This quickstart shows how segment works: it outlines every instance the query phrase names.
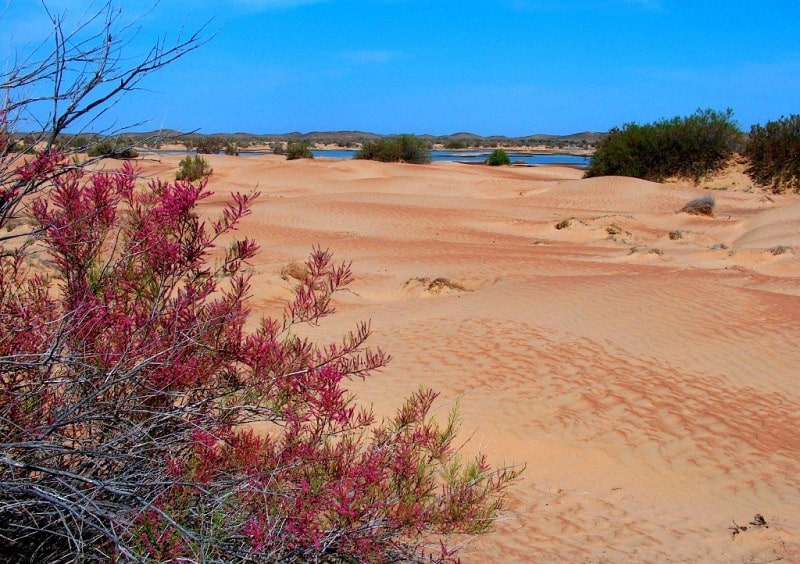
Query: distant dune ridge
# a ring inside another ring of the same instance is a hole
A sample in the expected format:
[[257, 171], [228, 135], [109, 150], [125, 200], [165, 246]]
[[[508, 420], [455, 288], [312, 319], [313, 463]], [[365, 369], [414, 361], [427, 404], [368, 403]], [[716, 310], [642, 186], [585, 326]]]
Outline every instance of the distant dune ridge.
[[[511, 502], [495, 533], [469, 541], [461, 554], [465, 562], [598, 561], [800, 561], [800, 250], [800, 196], [758, 193], [735, 171], [706, 183], [716, 189], [615, 177], [582, 180], [582, 171], [558, 166], [515, 168], [436, 163], [424, 166], [324, 159], [289, 162], [273, 156], [240, 158], [210, 155], [212, 197], [204, 204], [211, 212], [234, 192], [258, 187], [262, 194], [241, 230], [263, 247], [255, 262], [252, 305], [256, 313], [274, 314], [291, 289], [290, 264], [302, 260], [314, 244], [333, 249], [337, 258], [352, 261], [357, 282], [337, 299], [338, 313], [309, 333], [331, 336], [370, 318], [374, 331], [373, 342], [395, 358], [386, 370], [366, 382], [353, 382], [352, 390], [380, 415], [388, 413], [422, 384], [442, 392], [441, 414], [459, 400], [467, 452], [481, 447], [493, 463], [527, 463], [527, 473], [511, 492]], [[143, 173], [173, 179], [179, 155], [142, 161]], [[676, 213], [692, 199], [713, 194], [714, 216]]]

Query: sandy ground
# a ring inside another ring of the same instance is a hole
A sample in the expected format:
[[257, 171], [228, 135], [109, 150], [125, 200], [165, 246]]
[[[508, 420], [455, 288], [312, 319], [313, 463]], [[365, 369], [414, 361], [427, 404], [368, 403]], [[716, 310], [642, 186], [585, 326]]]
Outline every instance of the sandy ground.
[[[493, 533], [470, 541], [461, 552], [464, 562], [588, 561], [709, 561], [742, 562], [800, 561], [800, 238], [800, 196], [768, 196], [750, 189], [746, 177], [716, 180], [711, 191], [678, 183], [658, 184], [627, 178], [581, 179], [581, 171], [563, 167], [501, 168], [442, 163], [421, 166], [321, 159], [289, 162], [277, 157], [210, 157], [214, 208], [232, 191], [260, 190], [262, 195], [241, 230], [263, 245], [255, 263], [254, 310], [277, 315], [290, 287], [278, 274], [289, 262], [302, 261], [314, 244], [333, 249], [338, 258], [352, 261], [357, 280], [337, 301], [339, 312], [317, 330], [321, 337], [337, 335], [364, 319], [372, 320], [372, 344], [393, 354], [388, 369], [351, 388], [380, 414], [387, 414], [420, 385], [440, 390], [442, 415], [458, 400], [469, 450], [479, 447], [496, 463], [528, 464], [523, 479], [511, 490], [509, 506]], [[689, 200], [707, 192], [717, 197], [715, 218], [675, 213]], [[173, 176], [179, 156], [141, 163], [146, 173]], [[435, 278], [448, 278], [452, 287], [429, 287]], [[768, 527], [748, 525], [757, 513], [763, 515]], [[748, 527], [733, 535], [734, 523]]]

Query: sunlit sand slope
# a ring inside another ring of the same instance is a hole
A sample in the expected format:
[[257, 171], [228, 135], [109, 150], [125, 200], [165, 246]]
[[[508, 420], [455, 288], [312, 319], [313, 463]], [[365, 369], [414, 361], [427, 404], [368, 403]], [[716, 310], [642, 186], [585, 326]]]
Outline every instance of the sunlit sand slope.
[[[335, 335], [365, 319], [372, 320], [373, 342], [395, 357], [388, 369], [352, 389], [381, 415], [390, 413], [403, 396], [425, 385], [440, 391], [442, 415], [459, 401], [467, 452], [481, 447], [495, 463], [528, 464], [524, 479], [511, 490], [510, 504], [495, 533], [469, 542], [461, 553], [465, 562], [596, 561], [697, 561], [756, 562], [800, 560], [800, 197], [770, 196], [744, 190], [711, 192], [678, 184], [656, 184], [628, 178], [581, 179], [581, 171], [563, 167], [501, 168], [440, 163], [425, 166], [325, 160], [287, 162], [281, 158], [210, 157], [214, 171], [210, 186], [217, 194], [205, 204], [210, 213], [233, 190], [259, 189], [261, 196], [241, 230], [263, 246], [256, 260], [252, 302], [257, 313], [277, 314], [291, 287], [279, 274], [288, 263], [301, 261], [314, 244], [333, 249], [338, 257], [352, 262], [357, 281], [336, 301], [339, 313], [314, 330], [321, 337]], [[708, 193], [717, 199], [714, 218], [676, 213], [689, 199]], [[164, 157], [161, 162], [144, 162], [145, 172], [170, 176], [179, 157]], [[760, 513], [768, 526], [748, 524]]]

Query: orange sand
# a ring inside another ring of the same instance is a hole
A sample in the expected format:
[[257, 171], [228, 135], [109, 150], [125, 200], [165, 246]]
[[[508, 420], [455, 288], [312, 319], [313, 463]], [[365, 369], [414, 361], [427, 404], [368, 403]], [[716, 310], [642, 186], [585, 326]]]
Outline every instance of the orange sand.
[[[263, 193], [241, 230], [263, 245], [255, 263], [254, 310], [277, 315], [290, 287], [278, 274], [287, 263], [303, 260], [313, 245], [331, 248], [338, 258], [352, 261], [357, 280], [337, 301], [338, 312], [315, 331], [322, 337], [336, 335], [365, 319], [372, 319], [373, 342], [395, 357], [388, 369], [352, 389], [379, 414], [388, 413], [421, 384], [440, 391], [442, 413], [459, 400], [467, 449], [482, 448], [494, 463], [527, 463], [527, 469], [494, 533], [470, 541], [461, 552], [464, 562], [589, 561], [800, 561], [800, 254], [800, 196], [768, 196], [752, 191], [740, 177], [730, 190], [712, 192], [718, 201], [715, 219], [674, 213], [705, 190], [677, 183], [661, 184], [616, 177], [582, 180], [580, 171], [564, 167], [500, 168], [443, 163], [422, 166], [334, 160], [286, 161], [279, 157], [211, 157], [213, 200], [205, 204], [214, 208], [232, 192], [257, 188]], [[172, 177], [179, 156], [141, 163], [145, 172]], [[462, 287], [430, 291], [423, 280], [440, 276]], [[760, 512], [769, 525], [732, 534], [733, 523], [746, 526]]]

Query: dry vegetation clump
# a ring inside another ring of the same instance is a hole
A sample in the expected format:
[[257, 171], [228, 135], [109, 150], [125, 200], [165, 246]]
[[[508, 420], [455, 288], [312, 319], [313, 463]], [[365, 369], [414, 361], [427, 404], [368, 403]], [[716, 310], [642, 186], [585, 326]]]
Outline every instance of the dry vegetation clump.
[[778, 245], [773, 247], [768, 250], [772, 255], [777, 256], [788, 253], [794, 252], [793, 248], [786, 246], [782, 245]]
[[678, 240], [683, 239], [684, 235], [682, 231], [680, 230], [673, 230], [668, 235], [670, 240]]
[[305, 280], [308, 275], [307, 267], [303, 264], [295, 261], [293, 261], [281, 267], [280, 274], [281, 278], [285, 281], [292, 279], [299, 281]]
[[572, 225], [573, 218], [565, 218], [556, 223], [555, 228], [558, 230], [560, 230], [568, 228]]
[[694, 215], [703, 215], [713, 217], [714, 215], [714, 209], [716, 202], [714, 197], [710, 195], [705, 195], [700, 197], [692, 199], [679, 210], [679, 213], [686, 213]]
[[427, 287], [427, 290], [433, 293], [442, 293], [449, 290], [462, 291], [466, 291], [465, 287], [446, 278], [440, 277], [430, 282]]
[[427, 277], [419, 277], [408, 280], [405, 284], [407, 287], [413, 283], [419, 283], [424, 289], [424, 290], [433, 294], [441, 294], [453, 291], [460, 292], [469, 291], [466, 287], [445, 277], [438, 277], [434, 279], [431, 279]]

